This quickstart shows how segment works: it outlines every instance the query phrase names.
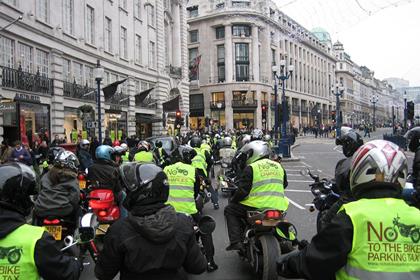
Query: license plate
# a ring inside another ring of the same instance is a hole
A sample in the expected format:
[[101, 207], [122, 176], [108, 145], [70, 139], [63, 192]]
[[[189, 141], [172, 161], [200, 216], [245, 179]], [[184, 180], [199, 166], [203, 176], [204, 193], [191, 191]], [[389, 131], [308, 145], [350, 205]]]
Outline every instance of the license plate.
[[273, 227], [277, 225], [280, 222], [277, 220], [263, 220], [262, 223], [263, 226]]
[[100, 224], [97, 229], [96, 231], [96, 235], [104, 235], [107, 231], [110, 226], [110, 224]]
[[61, 240], [62, 236], [62, 226], [45, 226], [46, 230], [53, 236], [55, 240]]
[[85, 189], [86, 187], [86, 181], [82, 180], [80, 181], [79, 182], [79, 188], [81, 189]]

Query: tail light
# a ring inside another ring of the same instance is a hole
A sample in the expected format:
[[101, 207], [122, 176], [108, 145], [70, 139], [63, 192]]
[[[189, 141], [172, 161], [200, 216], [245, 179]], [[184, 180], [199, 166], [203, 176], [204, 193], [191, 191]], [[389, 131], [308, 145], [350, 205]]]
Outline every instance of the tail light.
[[78, 176], [78, 180], [85, 180], [85, 176], [83, 174], [79, 174]]
[[55, 225], [60, 223], [60, 220], [59, 219], [47, 220], [49, 219], [44, 219], [43, 222], [44, 225]]
[[98, 212], [98, 216], [100, 217], [104, 217], [107, 216], [107, 212], [103, 210], [102, 210]]
[[281, 212], [279, 211], [274, 210], [270, 210], [266, 212], [265, 217], [268, 219], [279, 219], [281, 216]]

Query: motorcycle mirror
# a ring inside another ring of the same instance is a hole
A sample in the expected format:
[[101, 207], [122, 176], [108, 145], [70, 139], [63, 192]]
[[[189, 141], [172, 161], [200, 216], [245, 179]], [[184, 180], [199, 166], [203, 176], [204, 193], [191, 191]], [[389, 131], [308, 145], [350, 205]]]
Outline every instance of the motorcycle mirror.
[[87, 176], [88, 172], [88, 168], [85, 169], [85, 173]]
[[198, 225], [200, 233], [205, 234], [210, 234], [215, 231], [216, 225], [215, 219], [208, 215], [205, 215], [204, 217], [203, 215], [198, 223]]
[[79, 230], [79, 236], [82, 243], [86, 243], [89, 242], [95, 238], [95, 229], [92, 227], [80, 227]]
[[306, 176], [310, 174], [310, 172], [309, 168], [305, 168], [301, 170], [300, 173], [302, 176]]

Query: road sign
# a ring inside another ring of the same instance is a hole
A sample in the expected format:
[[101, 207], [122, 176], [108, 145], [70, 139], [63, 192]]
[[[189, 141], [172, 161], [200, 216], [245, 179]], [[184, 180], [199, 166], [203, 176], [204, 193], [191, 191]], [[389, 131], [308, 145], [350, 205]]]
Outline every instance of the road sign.
[[98, 122], [86, 122], [86, 127], [87, 129], [96, 128], [98, 127]]

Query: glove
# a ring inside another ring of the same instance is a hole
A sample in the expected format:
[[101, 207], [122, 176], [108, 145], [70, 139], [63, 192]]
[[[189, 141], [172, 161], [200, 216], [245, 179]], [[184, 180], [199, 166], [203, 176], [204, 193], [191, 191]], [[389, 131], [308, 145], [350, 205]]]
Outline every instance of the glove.
[[296, 277], [297, 278], [299, 277], [296, 272], [290, 270], [288, 266], [288, 262], [290, 258], [298, 255], [299, 253], [300, 252], [296, 250], [289, 253], [282, 255], [277, 258], [277, 271], [278, 275], [284, 277], [288, 278], [292, 278]]

